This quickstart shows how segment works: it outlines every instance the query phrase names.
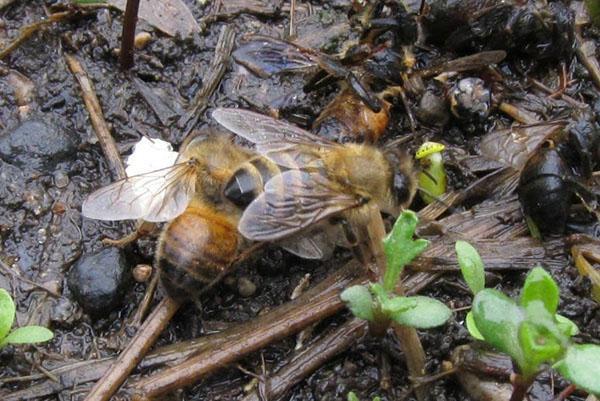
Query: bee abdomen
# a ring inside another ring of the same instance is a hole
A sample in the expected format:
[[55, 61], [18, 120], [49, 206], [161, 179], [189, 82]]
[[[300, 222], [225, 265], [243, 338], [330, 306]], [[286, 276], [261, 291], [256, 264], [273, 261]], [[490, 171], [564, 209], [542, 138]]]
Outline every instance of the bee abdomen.
[[244, 164], [236, 170], [225, 186], [223, 193], [226, 198], [239, 207], [244, 208], [250, 204], [263, 190], [264, 184], [272, 177], [280, 172], [279, 168], [272, 162], [265, 158], [261, 157], [257, 157]]
[[205, 207], [188, 207], [184, 213], [171, 222], [164, 230], [160, 240], [157, 255], [157, 264], [160, 270], [162, 283], [170, 296], [177, 299], [194, 297], [205, 287], [219, 277], [232, 262], [237, 254], [238, 244], [238, 235], [236, 227], [230, 223], [227, 219], [216, 211]]

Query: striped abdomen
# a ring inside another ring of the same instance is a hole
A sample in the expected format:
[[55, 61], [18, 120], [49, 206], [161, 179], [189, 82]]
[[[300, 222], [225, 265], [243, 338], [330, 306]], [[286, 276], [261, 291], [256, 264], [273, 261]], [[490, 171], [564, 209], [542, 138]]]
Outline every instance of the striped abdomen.
[[223, 193], [226, 198], [237, 206], [243, 209], [251, 203], [263, 190], [264, 186], [269, 179], [281, 172], [280, 168], [267, 158], [259, 156], [241, 165], [234, 173], [224, 187]]
[[179, 216], [168, 224], [164, 230], [159, 241], [157, 256], [157, 265], [160, 270], [161, 280], [169, 295], [176, 299], [194, 298], [204, 288], [222, 275], [238, 254], [239, 236], [236, 226], [223, 214], [209, 207], [203, 206], [190, 206]]

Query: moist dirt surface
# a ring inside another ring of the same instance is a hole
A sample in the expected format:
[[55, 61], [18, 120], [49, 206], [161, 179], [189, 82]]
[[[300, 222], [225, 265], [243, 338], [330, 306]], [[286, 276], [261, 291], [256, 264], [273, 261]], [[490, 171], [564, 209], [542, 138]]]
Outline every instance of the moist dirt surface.
[[[81, 217], [81, 203], [92, 191], [115, 180], [99, 144], [77, 82], [65, 60], [65, 54], [76, 56], [88, 74], [100, 103], [104, 118], [124, 160], [142, 136], [170, 141], [176, 150], [188, 131], [216, 126], [209, 113], [216, 107], [241, 107], [263, 112], [277, 108], [281, 116], [307, 129], [344, 84], [335, 84], [307, 93], [302, 90], [310, 75], [299, 73], [274, 74], [262, 79], [231, 59], [219, 84], [190, 124], [180, 123], [207, 77], [220, 33], [226, 24], [235, 29], [235, 50], [253, 33], [283, 39], [289, 30], [289, 3], [250, 2], [262, 12], [251, 9], [223, 12], [211, 1], [184, 1], [200, 28], [186, 37], [170, 37], [141, 19], [136, 32], [147, 32], [150, 39], [135, 51], [135, 65], [129, 72], [120, 71], [118, 58], [123, 18], [122, 10], [105, 7], [73, 8], [57, 1], [0, 1], [0, 49], [19, 35], [23, 28], [58, 10], [72, 13], [67, 19], [42, 27], [0, 61], [0, 287], [9, 290], [17, 305], [16, 325], [38, 324], [51, 328], [56, 336], [49, 343], [32, 346], [7, 346], [0, 351], [0, 399], [38, 384], [55, 383], [55, 391], [26, 399], [49, 400], [83, 400], [92, 383], [76, 381], [63, 387], [49, 369], [117, 355], [135, 331], [125, 327], [142, 299], [147, 285], [132, 279], [134, 266], [153, 264], [157, 235], [144, 238], [123, 250], [104, 252], [103, 238], [118, 238], [134, 230], [134, 222], [105, 222]], [[406, 91], [404, 103], [399, 95], [390, 100], [390, 119], [379, 145], [403, 138], [403, 145], [411, 155], [426, 139], [445, 143], [449, 191], [461, 191], [488, 173], [494, 166], [471, 163], [478, 154], [482, 136], [518, 123], [498, 106], [503, 103], [514, 105], [540, 121], [584, 119], [597, 130], [600, 95], [590, 72], [575, 54], [576, 29], [585, 41], [598, 44], [599, 30], [587, 23], [575, 27], [580, 2], [549, 2], [555, 15], [573, 20], [564, 33], [559, 27], [548, 33], [540, 29], [522, 37], [504, 37], [488, 27], [505, 22], [500, 14], [484, 24], [491, 32], [476, 24], [458, 33], [442, 17], [457, 18], [456, 26], [467, 26], [466, 16], [457, 17], [456, 4], [440, 0], [427, 5], [418, 44], [407, 39], [417, 70], [483, 50], [505, 49], [507, 57], [490, 69], [422, 75], [422, 90]], [[160, 337], [155, 347], [203, 336], [249, 320], [289, 301], [293, 290], [308, 273], [312, 286], [353, 257], [350, 252], [339, 247], [328, 262], [306, 261], [273, 246], [239, 268], [198, 300], [182, 307]], [[351, 390], [363, 401], [379, 395], [383, 401], [414, 399], [403, 355], [393, 334], [378, 338], [366, 336], [297, 383], [281, 399], [297, 401], [344, 400]], [[502, 268], [490, 273], [488, 284], [516, 297], [528, 269], [541, 262], [558, 282], [561, 292], [559, 312], [579, 324], [578, 341], [600, 343], [600, 308], [592, 298], [590, 280], [580, 276], [571, 259], [568, 235], [582, 232], [598, 240], [598, 223], [576, 198], [573, 202], [565, 233], [540, 242], [518, 269]], [[281, 369], [295, 353], [296, 336], [292, 336], [221, 369], [196, 384], [163, 398], [177, 400], [242, 400], [252, 381]], [[309, 3], [297, 0], [296, 43], [330, 54], [342, 54], [365, 30], [356, 19], [358, 2], [339, 0]], [[472, 297], [453, 265], [421, 291], [456, 310], [449, 322], [440, 328], [419, 332], [427, 357], [427, 373], [438, 373], [456, 346], [472, 342], [463, 322]], [[420, 234], [434, 241], [440, 236], [477, 242], [460, 229], [471, 211], [504, 202], [518, 204], [513, 191], [489, 189], [455, 204]], [[451, 374], [427, 384], [435, 400], [472, 400]], [[521, 226], [519, 237], [529, 237], [520, 206], [490, 217], [505, 230]], [[568, 385], [560, 377], [542, 375], [532, 397], [549, 400]], [[346, 310], [320, 323], [312, 330], [312, 337], [332, 331], [350, 317]], [[511, 261], [510, 240], [499, 234], [494, 238], [505, 247], [500, 259]], [[472, 96], [479, 81], [457, 83], [464, 78], [479, 79], [487, 92], [480, 98]], [[373, 70], [387, 62], [384, 56], [368, 60]], [[426, 206], [417, 196], [410, 208], [418, 212]], [[543, 252], [552, 241], [560, 243], [552, 256]], [[384, 16], [397, 6], [382, 2]], [[149, 370], [134, 370], [133, 378], [149, 374]], [[576, 392], [568, 399], [583, 400], [586, 395]], [[379, 82], [370, 89], [381, 92], [386, 86]], [[159, 287], [152, 305], [165, 295]], [[408, 4], [415, 16], [420, 4]], [[473, 1], [472, 7], [482, 7], [485, 2]], [[405, 108], [410, 108], [415, 120], [409, 118]], [[445, 264], [455, 256], [448, 251]], [[551, 89], [545, 92], [534, 81]], [[125, 393], [113, 399], [129, 399]]]

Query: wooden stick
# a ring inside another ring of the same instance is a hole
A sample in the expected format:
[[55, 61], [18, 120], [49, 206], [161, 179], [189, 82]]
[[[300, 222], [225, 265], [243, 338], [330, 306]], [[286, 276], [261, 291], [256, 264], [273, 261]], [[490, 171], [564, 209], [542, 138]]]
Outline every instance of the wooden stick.
[[303, 351], [293, 357], [290, 362], [270, 377], [260, 381], [259, 384], [260, 388], [247, 395], [241, 401], [261, 401], [261, 394], [266, 399], [273, 400], [282, 398], [291, 388], [320, 367], [326, 362], [335, 356], [349, 348], [367, 333], [367, 322], [355, 318], [335, 329], [326, 335], [319, 338]]
[[268, 314], [260, 316], [252, 321], [231, 328], [215, 335], [227, 339], [220, 346], [206, 349], [180, 364], [139, 382], [134, 386], [134, 400], [146, 400], [158, 397], [174, 390], [191, 384], [220, 368], [237, 360], [271, 343], [295, 333], [312, 324], [330, 316], [344, 307], [339, 295], [342, 290], [350, 285], [360, 283], [353, 278], [360, 269], [356, 262], [350, 262], [344, 267], [309, 290], [293, 301], [283, 305]]
[[22, 28], [18, 36], [13, 40], [4, 48], [0, 50], [0, 61], [6, 57], [13, 51], [18, 48], [21, 44], [27, 40], [35, 33], [44, 27], [53, 23], [61, 21], [72, 16], [74, 12], [67, 11], [51, 14], [45, 19], [33, 23]]
[[108, 369], [104, 375], [95, 385], [85, 399], [85, 401], [108, 401], [117, 390], [155, 342], [158, 337], [166, 327], [175, 313], [179, 308], [181, 303], [166, 296], [159, 304], [143, 324], [134, 338], [120, 355], [113, 365]]
[[103, 115], [101, 107], [90, 80], [81, 63], [73, 55], [65, 54], [66, 61], [71, 71], [77, 80], [82, 91], [82, 96], [90, 116], [91, 122], [106, 158], [114, 179], [122, 179], [126, 178], [125, 168], [115, 142], [111, 134]]
[[205, 78], [204, 84], [194, 98], [191, 104], [189, 111], [180, 118], [177, 125], [180, 129], [186, 128], [183, 135], [180, 139], [186, 137], [193, 128], [197, 120], [208, 106], [208, 102], [210, 97], [217, 88], [225, 72], [229, 65], [230, 59], [234, 44], [235, 32], [231, 24], [225, 24], [221, 30], [215, 50], [215, 54]]

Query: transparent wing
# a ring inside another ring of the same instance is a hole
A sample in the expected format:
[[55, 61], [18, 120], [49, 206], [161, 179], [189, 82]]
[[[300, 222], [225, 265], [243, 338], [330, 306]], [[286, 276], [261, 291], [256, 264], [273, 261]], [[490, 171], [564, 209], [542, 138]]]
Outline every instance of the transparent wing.
[[328, 179], [320, 174], [297, 170], [290, 170], [272, 178], [265, 186], [264, 192], [255, 199], [246, 209], [243, 214], [238, 226], [240, 233], [250, 240], [263, 241], [276, 241], [299, 232], [329, 216], [359, 205], [363, 204], [365, 200], [357, 194], [344, 192]]
[[82, 205], [82, 213], [85, 217], [102, 220], [112, 220], [143, 219], [150, 222], [160, 222], [170, 220], [182, 213], [189, 203], [195, 191], [196, 173], [196, 165], [190, 161], [147, 173], [126, 178], [102, 188], [89, 195]]
[[548, 138], [553, 136], [562, 130], [563, 125], [563, 121], [556, 121], [520, 127], [514, 127], [507, 129], [493, 131], [483, 136], [480, 145], [481, 155], [485, 158], [499, 162], [506, 166], [514, 168], [518, 170], [522, 169], [529, 157], [538, 146]]
[[336, 238], [331, 235], [333, 231], [329, 230], [329, 231], [320, 226], [316, 228], [308, 230], [308, 232], [295, 235], [293, 235], [277, 242], [280, 247], [295, 255], [305, 259], [327, 260], [331, 257], [336, 245]]
[[258, 152], [262, 154], [277, 152], [287, 151], [295, 146], [326, 147], [334, 147], [339, 146], [338, 144], [312, 134], [300, 128], [281, 120], [246, 110], [227, 108], [219, 108], [212, 112], [213, 118], [224, 127], [238, 135], [255, 144]]
[[236, 62], [244, 66], [257, 75], [263, 78], [267, 78], [272, 75], [282, 72], [291, 72], [304, 70], [317, 66], [316, 62], [311, 58], [309, 54], [303, 53], [300, 48], [288, 42], [272, 38], [264, 37], [259, 37], [240, 46], [237, 50], [233, 52], [233, 57]]

